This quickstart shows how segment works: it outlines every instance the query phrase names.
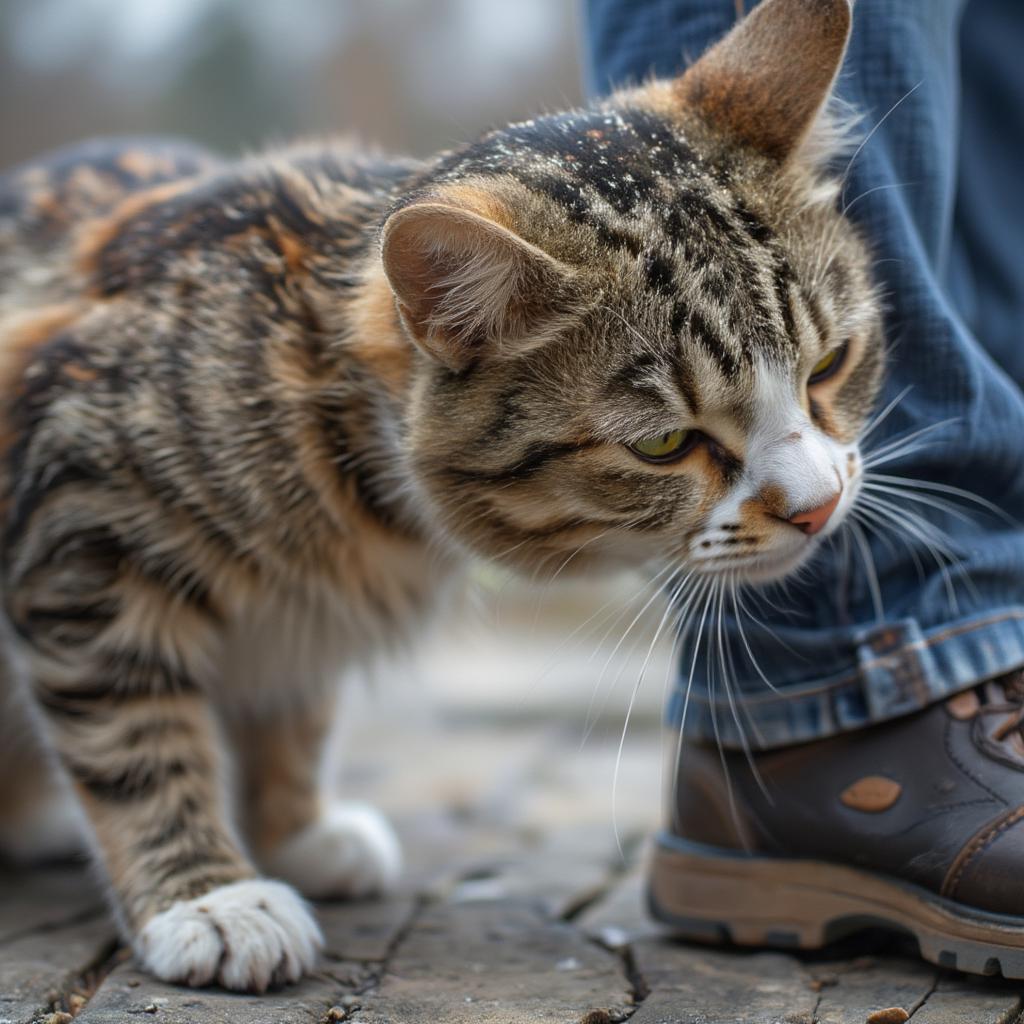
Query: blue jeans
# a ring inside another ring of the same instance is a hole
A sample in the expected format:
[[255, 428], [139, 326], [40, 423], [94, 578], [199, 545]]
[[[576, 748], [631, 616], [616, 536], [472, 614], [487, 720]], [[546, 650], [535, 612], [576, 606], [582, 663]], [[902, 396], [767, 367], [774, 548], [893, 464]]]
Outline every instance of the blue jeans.
[[[683, 653], [679, 684], [668, 712], [678, 727], [692, 663], [695, 667], [684, 733], [738, 747], [742, 732], [767, 748], [825, 736], [903, 715], [1024, 664], [1024, 410], [1024, 2], [1013, 0], [856, 0], [852, 41], [837, 91], [865, 115], [864, 132], [875, 130], [854, 161], [844, 195], [877, 255], [876, 273], [887, 298], [888, 375], [883, 404], [911, 388], [864, 445], [868, 453], [938, 423], [877, 471], [969, 490], [1003, 510], [1015, 523], [964, 503], [965, 519], [928, 503], [949, 494], [917, 489], [918, 499], [880, 493], [902, 510], [878, 536], [868, 535], [878, 586], [857, 543], [825, 550], [815, 563], [812, 581], [766, 597], [743, 631], [771, 689], [756, 670], [732, 619], [725, 620], [730, 672], [715, 670], [716, 658]], [[735, 0], [588, 0], [589, 80], [594, 93], [650, 75], [675, 75], [736, 20]], [[929, 553], [921, 536], [945, 552]], [[727, 674], [736, 700], [724, 693]]]

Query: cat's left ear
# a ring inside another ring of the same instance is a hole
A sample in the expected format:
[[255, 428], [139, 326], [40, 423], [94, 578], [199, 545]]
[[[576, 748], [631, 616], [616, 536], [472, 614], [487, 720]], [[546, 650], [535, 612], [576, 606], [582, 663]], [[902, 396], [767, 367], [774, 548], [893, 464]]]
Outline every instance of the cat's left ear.
[[460, 370], [481, 355], [520, 350], [547, 342], [566, 321], [573, 291], [569, 269], [495, 219], [443, 201], [418, 201], [393, 213], [384, 224], [381, 243], [383, 267], [397, 302], [400, 317], [412, 338], [424, 351], [453, 369]]
[[764, 0], [682, 75], [676, 86], [677, 96], [687, 108], [698, 112], [713, 129], [733, 141], [743, 143], [773, 159], [784, 163], [808, 142], [828, 100], [844, 56], [851, 27], [851, 0]]

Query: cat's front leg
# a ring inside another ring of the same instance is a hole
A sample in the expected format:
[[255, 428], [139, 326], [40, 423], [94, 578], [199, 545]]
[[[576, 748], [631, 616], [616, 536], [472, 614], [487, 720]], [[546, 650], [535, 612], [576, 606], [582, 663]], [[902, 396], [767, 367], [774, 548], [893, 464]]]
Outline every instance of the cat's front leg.
[[46, 720], [46, 731], [70, 777], [90, 825], [97, 854], [110, 880], [114, 907], [134, 949], [145, 967], [164, 980], [195, 985], [218, 983], [231, 989], [260, 991], [273, 984], [296, 980], [314, 966], [320, 941], [318, 928], [306, 904], [288, 885], [260, 878], [234, 836], [225, 801], [220, 737], [201, 676], [216, 633], [216, 614], [208, 607], [164, 591], [142, 566], [129, 569], [123, 551], [94, 545], [66, 557], [60, 568], [29, 567], [9, 596], [8, 611], [27, 648], [33, 674], [32, 689]]
[[322, 752], [333, 714], [332, 696], [306, 696], [295, 701], [287, 708], [232, 715], [228, 718], [242, 771], [243, 803], [248, 837], [259, 862], [269, 874], [287, 880], [308, 896], [316, 898], [362, 897], [388, 891], [396, 884], [401, 870], [401, 850], [391, 826], [379, 812], [365, 804], [334, 800], [321, 791]]

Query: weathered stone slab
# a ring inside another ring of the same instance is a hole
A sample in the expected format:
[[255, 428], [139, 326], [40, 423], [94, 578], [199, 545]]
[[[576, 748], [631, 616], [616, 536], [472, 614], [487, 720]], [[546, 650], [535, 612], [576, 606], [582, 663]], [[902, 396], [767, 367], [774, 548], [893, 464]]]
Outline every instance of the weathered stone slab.
[[[521, 839], [518, 844], [491, 858], [489, 869], [458, 884], [449, 896], [455, 902], [504, 899], [526, 899], [538, 904], [551, 917], [567, 917], [588, 902], [599, 897], [622, 869], [621, 857], [611, 830], [605, 826], [579, 825]], [[630, 839], [627, 849], [637, 845]]]
[[0, 1024], [27, 1024], [42, 1017], [54, 1007], [67, 1007], [69, 997], [86, 995], [81, 990], [87, 987], [83, 977], [91, 966], [104, 959], [111, 952], [115, 939], [114, 927], [101, 915], [91, 920], [74, 922], [63, 927], [55, 924], [42, 931], [22, 935], [10, 942], [0, 944]]
[[261, 995], [232, 994], [216, 989], [189, 989], [156, 982], [130, 963], [116, 968], [103, 982], [95, 994], [75, 1020], [77, 1024], [122, 1024], [152, 1020], [156, 1024], [319, 1024], [328, 1019], [330, 1009], [341, 1004], [368, 981], [366, 969], [359, 965], [334, 964], [299, 984]]
[[87, 1024], [114, 1024], [146, 1013], [162, 1024], [294, 1024], [325, 1021], [331, 1007], [340, 1007], [335, 1016], [342, 1020], [356, 993], [371, 985], [384, 960], [418, 904], [411, 894], [388, 899], [317, 904], [316, 913], [324, 931], [325, 947], [320, 971], [300, 984], [260, 996], [232, 994], [214, 988], [191, 990], [156, 982], [130, 962], [116, 968], [104, 980], [77, 1020]]
[[645, 867], [642, 859], [627, 873], [619, 877], [603, 896], [584, 911], [576, 921], [590, 936], [611, 948], [621, 948], [641, 939], [661, 936], [665, 929], [647, 913]]
[[813, 1024], [818, 997], [802, 964], [796, 958], [778, 953], [746, 953], [713, 949], [660, 940], [644, 940], [631, 946], [637, 987], [648, 989], [648, 994], [631, 1020], [631, 1024], [743, 1024]]
[[401, 886], [406, 891], [444, 896], [464, 879], [471, 876], [484, 877], [500, 872], [503, 866], [521, 854], [534, 837], [524, 834], [524, 830], [492, 823], [483, 824], [468, 816], [457, 815], [437, 809], [419, 812], [412, 820], [400, 820], [398, 829], [406, 862]]
[[591, 943], [569, 924], [550, 920], [539, 908], [515, 901], [430, 905], [415, 921], [389, 963], [377, 989], [365, 995], [355, 1019], [364, 1024], [558, 1024], [583, 1020], [619, 1020], [633, 1007], [629, 986], [616, 957]]
[[819, 989], [821, 998], [817, 1010], [817, 1019], [820, 1024], [863, 1024], [870, 1014], [888, 1008], [900, 1008], [912, 1014], [933, 989], [937, 970], [924, 962], [901, 957], [887, 958], [866, 957], [830, 965], [817, 965], [810, 969], [812, 987]]
[[810, 956], [757, 953], [673, 943], [645, 913], [643, 857], [635, 838], [652, 823], [658, 776], [658, 735], [649, 731], [642, 750], [632, 735], [619, 777], [617, 806], [629, 864], [623, 865], [611, 826], [611, 782], [618, 736], [597, 731], [581, 752], [576, 728], [449, 727], [440, 746], [428, 729], [411, 737], [388, 726], [395, 767], [360, 780], [397, 810], [409, 865], [401, 893], [387, 900], [317, 905], [328, 945], [318, 973], [301, 984], [262, 996], [232, 995], [215, 989], [191, 990], [154, 983], [133, 964], [110, 957], [115, 937], [98, 890], [84, 870], [66, 869], [18, 873], [0, 871], [0, 1024], [40, 1024], [54, 1005], [78, 1009], [82, 1024], [121, 1024], [152, 1019], [159, 1024], [499, 1024], [608, 1024], [628, 1016], [639, 1024], [861, 1024], [874, 1010], [897, 1006], [913, 1013], [911, 1024], [1019, 1024], [1023, 985], [937, 972], [897, 944], [876, 946], [871, 938]]
[[[397, 819], [408, 820], [424, 811], [444, 809], [458, 821], [507, 825], [515, 819], [526, 791], [525, 781], [535, 764], [551, 756], [557, 745], [555, 729], [493, 727], [489, 729], [446, 726], [440, 734], [437, 724], [404, 730], [396, 737], [393, 722], [371, 721], [359, 740], [377, 767], [370, 775], [354, 750], [337, 785], [341, 793], [358, 793], [359, 797], [384, 808]], [[379, 752], [385, 747], [391, 752], [384, 764]]]
[[55, 1006], [64, 1007], [70, 996], [81, 997], [88, 970], [108, 957], [117, 937], [98, 890], [83, 868], [62, 868], [31, 871], [0, 870], [0, 1023], [24, 1024], [41, 1019]]
[[1022, 1007], [1021, 990], [1024, 986], [1019, 982], [1007, 982], [1000, 979], [982, 978], [943, 972], [935, 988], [912, 1017], [913, 1024], [1017, 1024]]
[[341, 961], [378, 962], [386, 958], [397, 937], [412, 917], [418, 903], [416, 896], [405, 894], [377, 900], [364, 900], [352, 902], [321, 902], [316, 905], [316, 915], [325, 935], [325, 958]]
[[626, 847], [626, 837], [640, 833], [649, 833], [660, 827], [663, 810], [660, 789], [664, 758], [663, 739], [661, 732], [638, 729], [631, 721], [620, 760], [617, 755], [623, 725], [621, 717], [615, 728], [594, 731], [581, 743], [585, 728], [585, 714], [581, 714], [578, 722], [551, 731], [547, 748], [540, 751], [523, 780], [518, 800], [520, 819], [543, 831], [556, 831], [570, 824], [590, 824], [604, 830], [614, 845], [616, 829]]
[[32, 869], [17, 869], [0, 866], [0, 947], [20, 935], [62, 925], [66, 922], [101, 915], [105, 907], [103, 895], [84, 866], [66, 866]]

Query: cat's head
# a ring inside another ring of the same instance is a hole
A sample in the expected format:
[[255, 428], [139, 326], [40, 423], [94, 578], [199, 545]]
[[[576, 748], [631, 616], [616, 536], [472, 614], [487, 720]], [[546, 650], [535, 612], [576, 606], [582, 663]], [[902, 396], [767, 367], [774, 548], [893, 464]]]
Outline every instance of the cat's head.
[[408, 423], [411, 469], [448, 531], [478, 553], [529, 569], [664, 557], [702, 572], [730, 570], [749, 580], [781, 577], [798, 567], [847, 515], [860, 485], [859, 439], [879, 390], [883, 355], [880, 316], [864, 245], [838, 209], [840, 186], [823, 169], [828, 122], [825, 110], [851, 27], [849, 0], [766, 0], [681, 77], [622, 92], [596, 107], [511, 125], [439, 160], [383, 226], [381, 257], [405, 330], [421, 351]]

